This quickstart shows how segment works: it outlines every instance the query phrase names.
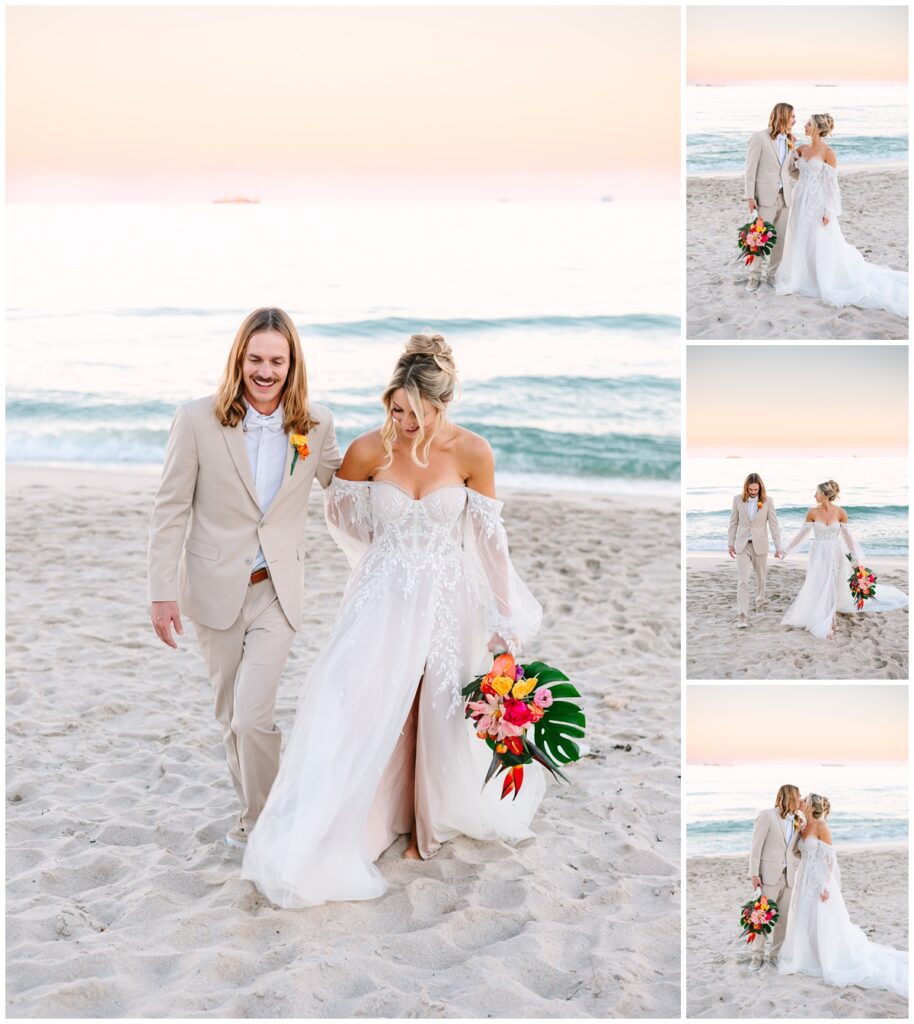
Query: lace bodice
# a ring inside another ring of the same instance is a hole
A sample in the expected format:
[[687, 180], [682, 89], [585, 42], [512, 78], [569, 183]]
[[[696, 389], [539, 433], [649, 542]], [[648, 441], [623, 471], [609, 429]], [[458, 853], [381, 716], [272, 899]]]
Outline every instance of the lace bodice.
[[835, 544], [841, 542], [842, 538], [840, 520], [829, 524], [819, 521], [813, 522], [813, 537], [815, 542], [821, 544]]
[[429, 664], [440, 665], [440, 673], [452, 695], [451, 712], [458, 708], [462, 681], [451, 676], [458, 661], [454, 654], [458, 641], [457, 605], [460, 593], [471, 592], [489, 636], [497, 636], [503, 646], [515, 652], [538, 631], [543, 610], [517, 576], [510, 561], [507, 539], [501, 515], [502, 503], [463, 485], [444, 485], [417, 499], [392, 481], [350, 481], [334, 478], [324, 497], [329, 530], [355, 568], [343, 603], [356, 613], [396, 590], [403, 602], [412, 602], [436, 624]]
[[832, 218], [841, 215], [841, 202], [836, 169], [827, 164], [821, 157], [814, 157], [808, 160], [801, 157], [797, 161], [799, 172], [799, 180], [794, 191], [791, 212], [792, 216], [799, 214], [814, 218], [821, 218], [824, 214]]
[[834, 848], [811, 836], [805, 839], [800, 838], [797, 843], [800, 850], [802, 873], [797, 883], [797, 898], [805, 904], [818, 899], [824, 891], [831, 891], [840, 887], [840, 876]]

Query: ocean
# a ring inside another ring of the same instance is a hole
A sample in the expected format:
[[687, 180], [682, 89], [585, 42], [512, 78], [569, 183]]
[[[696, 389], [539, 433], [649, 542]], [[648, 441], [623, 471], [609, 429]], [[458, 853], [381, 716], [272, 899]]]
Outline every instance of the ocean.
[[687, 133], [687, 174], [739, 171], [744, 168], [747, 142], [752, 133], [766, 128], [771, 110], [777, 102], [789, 102], [794, 106], [796, 118], [794, 133], [802, 143], [804, 139], [802, 128], [810, 114], [828, 112], [835, 118], [835, 134], [827, 140], [835, 151], [839, 165], [908, 160], [908, 114], [907, 89], [903, 86], [709, 86], [691, 85], [686, 87]]
[[9, 205], [8, 209], [7, 460], [17, 462], [158, 467], [177, 403], [215, 390], [235, 331], [247, 312], [259, 305], [278, 305], [290, 312], [302, 336], [312, 398], [332, 407], [342, 445], [381, 422], [380, 396], [407, 335], [427, 327], [444, 333], [455, 353], [462, 389], [450, 412], [455, 421], [484, 435], [494, 447], [500, 483], [511, 487], [676, 494], [680, 470], [678, 260], [657, 250], [651, 239], [676, 212], [674, 204], [363, 204], [295, 205]]
[[725, 854], [748, 854], [755, 817], [761, 809], [772, 806], [779, 786], [783, 784], [796, 784], [804, 795], [811, 791], [828, 797], [832, 806], [829, 823], [836, 849], [869, 843], [906, 842], [908, 837], [908, 794], [906, 765], [783, 764], [738, 765], [688, 765], [686, 790], [687, 856]]
[[728, 526], [733, 496], [741, 492], [743, 480], [752, 471], [760, 474], [776, 506], [784, 544], [788, 542], [801, 527], [809, 508], [814, 505], [814, 492], [818, 482], [835, 479], [841, 487], [840, 503], [847, 511], [850, 530], [866, 555], [908, 555], [908, 520], [907, 459], [899, 457], [821, 457], [749, 458], [689, 457], [686, 469], [687, 509], [686, 546], [688, 551], [726, 551]]

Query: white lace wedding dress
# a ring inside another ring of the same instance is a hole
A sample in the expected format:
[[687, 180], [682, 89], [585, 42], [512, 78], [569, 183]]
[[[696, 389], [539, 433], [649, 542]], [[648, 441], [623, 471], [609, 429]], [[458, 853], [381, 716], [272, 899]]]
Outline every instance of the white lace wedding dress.
[[[793, 191], [784, 251], [776, 274], [775, 289], [778, 294], [798, 294], [819, 298], [831, 305], [883, 309], [902, 317], [908, 316], [908, 273], [867, 262], [859, 251], [845, 241], [838, 219], [842, 211], [837, 171], [818, 157], [807, 160], [801, 157], [797, 159], [799, 179]], [[828, 225], [822, 224], [823, 214], [830, 217]]]
[[[460, 485], [441, 487], [417, 500], [391, 481], [355, 482], [334, 478], [324, 500], [330, 532], [354, 566], [331, 637], [303, 683], [296, 717], [278, 776], [245, 850], [242, 873], [278, 906], [303, 907], [331, 900], [373, 899], [387, 887], [374, 861], [415, 820], [421, 856], [433, 856], [441, 843], [461, 833], [479, 839], [522, 840], [533, 835], [528, 826], [546, 790], [542, 769], [537, 763], [527, 767], [523, 788], [515, 800], [500, 800], [500, 781], [482, 786], [492, 753], [464, 718], [461, 688], [492, 664], [487, 645], [494, 632], [518, 647], [538, 631], [542, 610], [511, 567], [500, 502]], [[412, 715], [419, 717], [417, 731], [403, 728]]]
[[829, 524], [816, 521], [805, 523], [785, 549], [785, 556], [800, 546], [809, 535], [813, 536], [804, 584], [781, 620], [782, 625], [805, 629], [822, 640], [832, 631], [835, 613], [856, 614], [889, 611], [907, 606], [908, 597], [899, 589], [877, 581], [876, 595], [866, 602], [859, 612], [852, 600], [848, 580], [853, 567], [846, 557], [846, 553], [853, 553], [856, 563], [865, 564], [863, 555], [846, 526], [839, 521]]
[[[777, 963], [780, 974], [804, 974], [822, 977], [827, 983], [842, 987], [854, 985], [866, 988], [884, 989], [908, 997], [908, 952], [870, 942], [863, 931], [851, 922], [841, 891], [840, 872], [834, 848], [813, 837], [798, 840], [801, 859], [793, 887], [785, 939]], [[830, 897], [824, 901], [819, 898], [824, 889]]]

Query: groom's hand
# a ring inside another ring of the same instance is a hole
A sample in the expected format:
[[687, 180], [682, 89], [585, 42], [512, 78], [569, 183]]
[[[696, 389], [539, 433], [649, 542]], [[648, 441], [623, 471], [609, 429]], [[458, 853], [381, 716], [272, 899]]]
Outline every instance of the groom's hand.
[[172, 635], [172, 624], [178, 635], [183, 635], [183, 631], [178, 604], [172, 601], [151, 602], [151, 618], [156, 634], [162, 642], [173, 648], [177, 648], [177, 644]]
[[761, 878], [758, 876], [753, 876], [751, 882], [753, 888], [761, 888], [762, 886]]
[[733, 546], [728, 546], [728, 553], [731, 558], [735, 558], [735, 547]]
[[757, 210], [757, 204], [754, 198], [747, 199], [749, 212], [752, 213]]

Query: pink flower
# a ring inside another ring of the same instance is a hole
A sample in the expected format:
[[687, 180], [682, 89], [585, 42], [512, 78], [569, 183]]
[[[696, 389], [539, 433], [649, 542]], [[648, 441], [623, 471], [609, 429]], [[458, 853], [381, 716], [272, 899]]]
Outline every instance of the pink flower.
[[468, 704], [478, 732], [482, 732], [493, 737], [497, 736], [497, 729], [500, 718], [499, 710], [501, 702], [497, 695], [487, 694], [484, 701], [470, 702]]
[[518, 726], [524, 726], [528, 724], [532, 721], [532, 716], [525, 702], [521, 700], [514, 700], [509, 698], [504, 701], [504, 718], [508, 723]]
[[553, 702], [553, 694], [548, 688], [542, 687], [535, 691], [533, 699], [535, 705], [543, 709], [550, 707]]

